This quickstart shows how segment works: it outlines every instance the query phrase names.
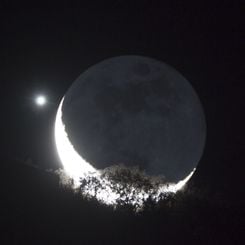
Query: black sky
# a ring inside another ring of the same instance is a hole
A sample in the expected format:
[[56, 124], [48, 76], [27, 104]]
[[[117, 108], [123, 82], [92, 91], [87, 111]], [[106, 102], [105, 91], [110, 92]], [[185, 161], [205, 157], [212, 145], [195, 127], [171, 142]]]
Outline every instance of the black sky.
[[[245, 146], [242, 134], [244, 105], [243, 96], [243, 86], [242, 78], [244, 67], [242, 51], [242, 12], [239, 1], [222, 1], [222, 3], [193, 3], [187, 4], [182, 1], [153, 2], [144, 0], [139, 3], [130, 3], [122, 1], [116, 1], [112, 4], [106, 3], [88, 3], [81, 5], [77, 3], [72, 6], [64, 4], [49, 6], [49, 8], [28, 6], [18, 6], [8, 1], [2, 2], [0, 10], [0, 24], [1, 36], [0, 43], [1, 65], [1, 128], [2, 135], [1, 146], [1, 153], [3, 158], [24, 159], [30, 156], [35, 163], [44, 168], [54, 168], [59, 166], [53, 140], [53, 126], [55, 115], [59, 101], [72, 83], [86, 68], [106, 58], [120, 55], [133, 54], [148, 56], [161, 60], [174, 67], [184, 75], [191, 83], [197, 92], [203, 105], [207, 121], [207, 140], [205, 152], [196, 174], [196, 181], [208, 186], [223, 185], [242, 186], [243, 173], [239, 170], [243, 168], [241, 157]], [[51, 103], [41, 110], [34, 105], [33, 96], [40, 91], [47, 95]]]
[[[224, 147], [237, 148], [241, 147], [239, 132], [236, 131], [241, 121], [238, 117], [241, 104], [243, 62], [242, 61], [242, 22], [238, 3], [209, 4], [186, 4], [181, 2], [173, 3], [153, 4], [148, 1], [142, 1], [139, 5], [117, 1], [112, 5], [108, 4], [89, 6], [54, 8], [1, 8], [1, 65], [2, 69], [1, 78], [2, 87], [3, 143], [4, 151], [12, 156], [19, 156], [28, 155], [42, 164], [53, 158], [52, 127], [56, 109], [59, 101], [77, 76], [90, 66], [108, 57], [127, 54], [138, 54], [154, 57], [171, 65], [181, 72], [192, 84], [199, 95], [204, 107], [207, 118], [208, 128], [208, 138], [207, 147], [216, 147], [216, 152], [224, 151]], [[52, 104], [41, 110], [35, 107], [32, 100], [34, 95], [40, 92], [46, 93]], [[213, 156], [209, 156], [207, 161], [212, 161]]]
[[[152, 1], [148, 0], [134, 1], [115, 0], [111, 3], [103, 1], [76, 1], [72, 3], [65, 1], [49, 1], [48, 5], [35, 3], [25, 5], [23, 1], [18, 2], [3, 0], [0, 4], [0, 56], [1, 108], [0, 195], [0, 244], [181, 244], [239, 244], [244, 237], [242, 225], [245, 216], [244, 207], [244, 127], [245, 123], [244, 116], [245, 107], [244, 98], [244, 25], [241, 1]], [[199, 195], [186, 201], [184, 197], [174, 208], [163, 202], [163, 208], [153, 213], [133, 217], [122, 211], [115, 212], [94, 202], [82, 201], [74, 195], [59, 187], [57, 179], [52, 174], [19, 163], [30, 157], [36, 165], [43, 169], [59, 167], [53, 136], [54, 119], [59, 102], [67, 90], [78, 76], [89, 67], [109, 57], [129, 54], [149, 56], [160, 60], [174, 67], [188, 79], [196, 91], [203, 105], [207, 122], [207, 140], [204, 153], [190, 184], [203, 199], [198, 199]], [[45, 108], [36, 108], [33, 98], [38, 93], [46, 94], [50, 102]]]

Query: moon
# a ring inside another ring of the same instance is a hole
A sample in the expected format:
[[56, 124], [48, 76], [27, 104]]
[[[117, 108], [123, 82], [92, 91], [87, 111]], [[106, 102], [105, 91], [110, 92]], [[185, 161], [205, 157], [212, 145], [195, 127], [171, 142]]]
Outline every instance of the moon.
[[69, 140], [80, 155], [96, 169], [102, 169], [115, 164], [122, 163], [130, 167], [137, 166], [150, 175], [164, 175], [167, 181], [174, 182], [181, 180], [186, 176], [197, 166], [203, 151], [206, 134], [206, 129], [204, 113], [199, 98], [189, 82], [176, 70], [162, 62], [147, 57], [135, 56], [120, 56], [103, 61], [93, 66], [83, 73], [73, 84], [66, 94], [62, 107], [63, 115], [62, 119], [65, 125]]
[[[79, 76], [62, 99], [57, 113], [55, 125], [55, 140], [58, 153], [68, 175], [78, 182], [81, 176], [91, 173], [99, 177], [99, 171], [107, 167], [121, 163], [130, 168], [137, 166], [148, 175], [162, 175], [167, 183], [175, 183], [167, 187], [174, 192], [183, 187], [193, 173], [202, 155], [205, 143], [206, 133], [205, 117], [201, 103], [196, 93], [189, 82], [178, 72], [173, 68], [162, 62], [151, 58], [139, 56], [120, 56], [105, 60], [91, 67]], [[166, 190], [166, 186], [160, 190]]]

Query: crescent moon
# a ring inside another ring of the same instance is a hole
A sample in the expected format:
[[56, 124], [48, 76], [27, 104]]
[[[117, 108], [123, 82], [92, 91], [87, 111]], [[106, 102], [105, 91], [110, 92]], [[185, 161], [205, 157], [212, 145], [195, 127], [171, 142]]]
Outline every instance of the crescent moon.
[[[119, 197], [110, 187], [110, 183], [106, 180], [101, 179], [100, 171], [96, 169], [90, 164], [86, 161], [77, 153], [72, 144], [69, 140], [64, 124], [62, 120], [62, 107], [65, 97], [63, 97], [59, 105], [56, 116], [54, 130], [55, 142], [59, 158], [67, 175], [74, 181], [74, 187], [79, 187], [81, 179], [89, 176], [93, 176], [97, 178], [105, 187], [97, 192], [96, 198], [100, 201], [106, 204], [111, 205], [116, 204]], [[176, 183], [171, 183], [160, 186], [156, 193], [154, 197], [157, 202], [160, 198], [160, 194], [165, 193], [175, 193], [183, 188], [195, 171], [195, 167], [189, 174], [182, 180]], [[142, 190], [141, 190], [138, 195], [132, 203], [133, 204], [143, 205], [144, 201], [149, 195]], [[95, 193], [91, 186], [91, 189], [88, 189], [86, 194], [87, 194], [93, 197]], [[133, 188], [132, 191], [133, 194]]]
[[65, 130], [65, 126], [62, 121], [62, 107], [64, 99], [64, 97], [63, 97], [58, 108], [55, 123], [55, 141], [58, 154], [61, 162], [67, 175], [73, 179], [76, 185], [79, 185], [79, 181], [81, 177], [82, 177], [89, 172], [97, 172], [97, 170], [93, 167], [80, 156], [75, 150], [73, 146], [69, 140], [67, 134]]

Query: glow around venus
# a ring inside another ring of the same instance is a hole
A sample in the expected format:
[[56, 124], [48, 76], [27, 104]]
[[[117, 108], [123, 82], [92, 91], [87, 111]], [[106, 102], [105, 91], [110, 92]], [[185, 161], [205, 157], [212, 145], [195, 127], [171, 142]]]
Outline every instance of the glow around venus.
[[[55, 122], [55, 141], [58, 153], [65, 172], [74, 182], [74, 188], [78, 188], [82, 186], [82, 193], [89, 197], [95, 197], [102, 202], [109, 205], [116, 205], [119, 203], [125, 203], [134, 205], [140, 207], [144, 205], [144, 201], [149, 197], [153, 198], [157, 202], [165, 195], [169, 193], [176, 193], [177, 191], [182, 189], [194, 173], [195, 169], [185, 178], [177, 183], [167, 183], [158, 177], [151, 177], [141, 173], [142, 183], [147, 183], [147, 185], [141, 185], [132, 181], [128, 181], [128, 179], [132, 180], [135, 175], [139, 176], [139, 171], [136, 169], [130, 170], [124, 167], [116, 166], [102, 170], [96, 169], [83, 159], [75, 150], [69, 139], [65, 129], [65, 126], [62, 121], [62, 108], [64, 97], [59, 104]], [[132, 172], [130, 177], [118, 182], [113, 179], [113, 175], [127, 173], [131, 172]]]

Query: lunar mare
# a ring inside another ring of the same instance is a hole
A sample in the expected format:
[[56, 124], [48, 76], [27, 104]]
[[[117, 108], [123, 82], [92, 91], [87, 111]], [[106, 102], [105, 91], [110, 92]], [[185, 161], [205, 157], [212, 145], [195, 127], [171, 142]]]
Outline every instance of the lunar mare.
[[[98, 170], [86, 161], [77, 153], [72, 144], [69, 140], [65, 125], [62, 120], [62, 108], [64, 97], [61, 101], [56, 114], [54, 133], [56, 146], [59, 157], [66, 173], [74, 182], [74, 187], [76, 188], [80, 186], [80, 181], [87, 178], [92, 177], [96, 178], [101, 184], [102, 188], [101, 188], [95, 192], [95, 188], [93, 185], [89, 186], [84, 190], [84, 194], [91, 196], [95, 196], [98, 200], [106, 204], [111, 205], [116, 205], [118, 201], [121, 197], [111, 186], [110, 181], [101, 177], [101, 171]], [[177, 183], [172, 183], [164, 184], [158, 187], [158, 189], [154, 190], [154, 195], [152, 196], [155, 201], [159, 201], [160, 197], [162, 193], [175, 193], [183, 188], [188, 181], [194, 173], [195, 169], [193, 169], [185, 178]], [[136, 189], [131, 188], [128, 194], [130, 197], [130, 204], [140, 207], [144, 205], [144, 201], [148, 198], [151, 193], [147, 192], [142, 189], [137, 189], [137, 195], [134, 195]]]

